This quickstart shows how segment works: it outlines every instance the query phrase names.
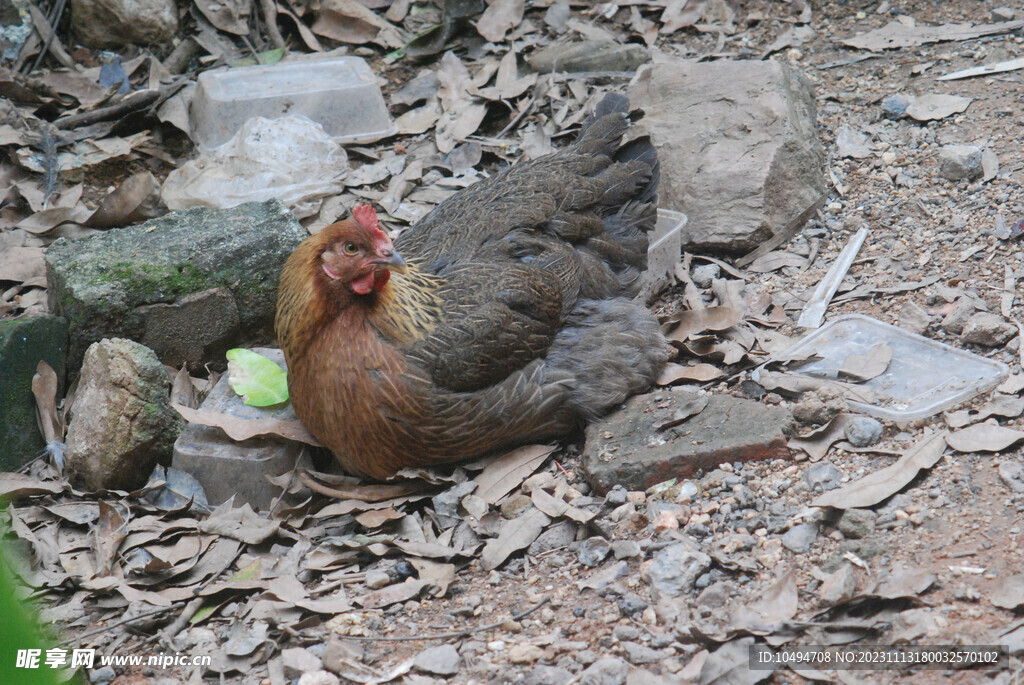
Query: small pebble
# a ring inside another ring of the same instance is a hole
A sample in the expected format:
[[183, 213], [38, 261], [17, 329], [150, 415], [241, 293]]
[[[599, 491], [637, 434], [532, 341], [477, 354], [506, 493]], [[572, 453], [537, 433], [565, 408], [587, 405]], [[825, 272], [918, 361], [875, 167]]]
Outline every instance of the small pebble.
[[850, 424], [846, 427], [845, 434], [848, 441], [856, 447], [868, 447], [875, 444], [881, 439], [884, 428], [881, 422], [874, 418], [863, 416], [858, 416], [852, 420]]

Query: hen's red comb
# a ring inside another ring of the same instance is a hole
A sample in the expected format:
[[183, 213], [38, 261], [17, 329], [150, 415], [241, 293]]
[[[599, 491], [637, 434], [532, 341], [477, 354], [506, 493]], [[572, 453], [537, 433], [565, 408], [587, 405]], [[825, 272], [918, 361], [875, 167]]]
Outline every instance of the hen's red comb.
[[352, 213], [356, 221], [363, 226], [374, 231], [380, 231], [379, 223], [377, 215], [375, 211], [371, 205], [361, 205], [353, 208]]

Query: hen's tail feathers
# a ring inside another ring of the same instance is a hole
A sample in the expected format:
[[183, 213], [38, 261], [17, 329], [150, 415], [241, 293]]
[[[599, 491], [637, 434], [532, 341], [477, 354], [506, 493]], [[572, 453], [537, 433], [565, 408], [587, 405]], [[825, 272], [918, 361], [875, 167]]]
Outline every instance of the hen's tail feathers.
[[552, 372], [567, 372], [574, 380], [570, 393], [569, 406], [582, 419], [593, 420], [625, 401], [628, 396], [644, 391], [652, 385], [669, 356], [670, 348], [662, 335], [656, 318], [639, 303], [623, 298], [604, 300], [581, 300], [555, 338], [546, 358], [546, 365]]

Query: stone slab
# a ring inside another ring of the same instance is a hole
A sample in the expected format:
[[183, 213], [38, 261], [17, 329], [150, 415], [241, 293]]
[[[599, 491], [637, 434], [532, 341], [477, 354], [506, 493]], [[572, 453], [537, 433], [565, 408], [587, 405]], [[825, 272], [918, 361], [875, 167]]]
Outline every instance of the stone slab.
[[604, 494], [617, 483], [629, 490], [643, 490], [668, 479], [689, 477], [700, 471], [710, 471], [722, 463], [789, 458], [788, 437], [794, 426], [790, 413], [785, 409], [727, 395], [708, 395], [708, 405], [699, 413], [671, 427], [658, 431], [658, 427], [682, 415], [684, 405], [692, 404], [694, 393], [688, 390], [662, 391], [631, 398], [622, 409], [587, 427], [582, 461], [586, 478], [597, 493]]

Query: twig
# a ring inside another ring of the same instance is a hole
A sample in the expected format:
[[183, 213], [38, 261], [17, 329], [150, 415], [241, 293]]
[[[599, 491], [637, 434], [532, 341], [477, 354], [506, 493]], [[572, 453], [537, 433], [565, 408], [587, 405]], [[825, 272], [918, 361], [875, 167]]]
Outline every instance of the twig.
[[55, 37], [55, 32], [46, 17], [38, 8], [30, 4], [28, 10], [32, 18], [33, 25], [36, 31], [43, 40], [40, 56], [30, 70], [35, 68], [43, 55], [49, 50], [62, 65], [73, 70], [81, 70]]
[[338, 636], [345, 640], [368, 641], [389, 641], [393, 642], [406, 641], [420, 641], [456, 638], [499, 628], [508, 621], [514, 621], [523, 618], [537, 610], [549, 601], [550, 597], [545, 597], [536, 604], [524, 611], [498, 622], [465, 630], [419, 636], [402, 636], [396, 637], [382, 636], [378, 637], [370, 636]]
[[[47, 18], [50, 30], [49, 35], [45, 37], [45, 42], [29, 72], [39, 67], [46, 54], [51, 48], [53, 42], [56, 36], [56, 30], [66, 5], [66, 0], [58, 0], [53, 9], [51, 15]], [[61, 56], [57, 55], [57, 50], [55, 50], [55, 56], [57, 56], [58, 60], [63, 61]], [[61, 45], [60, 52], [66, 53]]]
[[158, 99], [161, 91], [155, 90], [143, 90], [131, 93], [115, 104], [89, 111], [57, 119], [53, 123], [58, 129], [70, 129], [116, 118], [132, 111], [144, 108]]

